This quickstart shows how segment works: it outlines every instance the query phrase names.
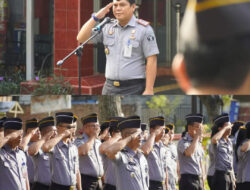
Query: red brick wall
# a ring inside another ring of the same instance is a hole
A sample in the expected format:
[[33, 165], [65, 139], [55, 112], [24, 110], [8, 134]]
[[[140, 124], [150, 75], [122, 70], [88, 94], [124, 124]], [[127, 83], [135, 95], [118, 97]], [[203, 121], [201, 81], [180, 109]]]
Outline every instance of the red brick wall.
[[[61, 68], [63, 69], [58, 71], [58, 66], [56, 66], [56, 62], [62, 59], [72, 51], [79, 45], [76, 39], [76, 37], [79, 31], [81, 26], [90, 18], [91, 13], [93, 10], [93, 4], [91, 1], [81, 0], [55, 0], [54, 5], [54, 62], [55, 68], [54, 70], [55, 74], [61, 74], [65, 77], [78, 77], [78, 67], [77, 56], [74, 55], [66, 61]], [[84, 48], [84, 52], [82, 56], [82, 62], [81, 66], [82, 66], [81, 72], [82, 76], [87, 76], [93, 74], [93, 46], [87, 46]]]
[[246, 121], [250, 121], [250, 105], [248, 106], [244, 106], [240, 107], [239, 112], [239, 120]]

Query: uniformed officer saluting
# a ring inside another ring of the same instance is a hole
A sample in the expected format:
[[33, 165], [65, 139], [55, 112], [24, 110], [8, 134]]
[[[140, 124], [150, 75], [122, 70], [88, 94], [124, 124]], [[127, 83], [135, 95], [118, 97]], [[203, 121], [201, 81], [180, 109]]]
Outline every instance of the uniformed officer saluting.
[[101, 156], [99, 150], [101, 143], [99, 139], [97, 139], [100, 132], [100, 128], [96, 113], [95, 113], [82, 117], [81, 119], [83, 126], [83, 133], [82, 137], [78, 138], [75, 142], [78, 148], [80, 164], [80, 169], [82, 180], [82, 189], [85, 190], [93, 189], [93, 190], [97, 189], [101, 189], [102, 187], [101, 177], [102, 177], [104, 172], [103, 169], [103, 165]]
[[[250, 122], [247, 122], [245, 126], [246, 127], [241, 127], [238, 138], [237, 137], [237, 142], [236, 146], [238, 166], [237, 185], [236, 190], [246, 190], [250, 189]], [[242, 133], [243, 131], [243, 135], [244, 136], [240, 137], [240, 133]]]
[[233, 146], [231, 140], [230, 141], [229, 136], [231, 133], [232, 124], [229, 121], [229, 115], [226, 113], [220, 115], [214, 119], [214, 123], [217, 128], [217, 132], [212, 138], [212, 142], [214, 146], [215, 162], [215, 173], [213, 178], [213, 182], [214, 190], [231, 190], [235, 189], [235, 180], [233, 168]]
[[178, 180], [178, 173], [177, 175], [178, 167], [178, 163], [177, 148], [175, 143], [173, 143], [174, 137], [174, 133], [175, 127], [173, 123], [169, 123], [166, 125], [165, 134], [168, 130], [169, 140], [169, 141], [167, 145], [168, 150], [167, 151], [167, 163], [168, 181], [168, 190], [176, 190], [176, 184]]
[[116, 182], [116, 190], [148, 190], [149, 184], [148, 164], [146, 159], [143, 153], [138, 149], [141, 145], [141, 139], [142, 141], [140, 125], [141, 121], [139, 116], [132, 116], [122, 120], [118, 125], [121, 131], [122, 139], [119, 141], [113, 144], [106, 150], [106, 154], [113, 162], [115, 166]]
[[203, 175], [201, 164], [202, 159], [204, 154], [201, 143], [200, 143], [202, 136], [202, 128], [203, 116], [200, 114], [190, 114], [185, 117], [187, 122], [187, 131], [179, 142], [177, 148], [180, 167], [180, 172], [181, 176], [179, 184], [180, 190], [201, 190], [205, 187], [204, 186], [202, 179], [202, 173]]
[[[118, 94], [129, 95], [138, 94], [153, 95], [153, 88], [155, 80], [157, 67], [157, 55], [159, 52], [153, 30], [147, 21], [136, 19], [133, 14], [136, 7], [135, 0], [115, 0], [96, 13], [93, 13], [91, 19], [86, 22], [78, 34], [77, 39], [79, 42], [83, 42], [90, 37], [92, 29], [96, 23], [96, 22], [105, 17], [105, 16], [110, 10], [113, 5], [113, 13], [116, 19], [107, 24], [103, 27], [102, 32], [92, 42], [101, 42], [104, 44], [107, 61], [106, 68], [106, 82], [102, 91], [103, 95], [113, 95]], [[147, 63], [145, 64], [145, 58]]]
[[122, 120], [122, 117], [113, 117], [110, 119], [109, 126], [109, 131], [111, 135], [111, 138], [104, 142], [102, 144], [100, 147], [100, 153], [101, 153], [103, 157], [104, 173], [104, 189], [102, 190], [116, 190], [116, 181], [115, 170], [114, 166], [112, 162], [106, 155], [106, 151], [109, 146], [121, 139], [120, 131], [118, 127], [118, 123]]
[[73, 113], [69, 112], [60, 112], [56, 114], [56, 122], [58, 135], [56, 137], [49, 140], [44, 144], [42, 148], [44, 152], [50, 152], [50, 161], [52, 170], [51, 175], [52, 173], [52, 183], [49, 190], [74, 190], [76, 189], [81, 190], [81, 181], [80, 177], [79, 168], [78, 152], [77, 148], [73, 142], [71, 142], [72, 136], [74, 132], [74, 118]]
[[28, 150], [29, 155], [32, 156], [35, 168], [34, 183], [32, 190], [49, 190], [49, 188], [51, 184], [51, 179], [50, 162], [49, 153], [47, 153], [43, 152], [41, 148], [44, 144], [46, 142], [57, 135], [57, 131], [55, 125], [54, 118], [52, 116], [44, 118], [38, 122], [38, 125], [41, 132], [42, 137], [39, 141], [35, 142], [31, 145], [30, 146]]
[[6, 144], [0, 149], [0, 185], [1, 189], [25, 190], [29, 190], [29, 183], [27, 169], [27, 164], [26, 166], [27, 161], [26, 156], [23, 151], [22, 151], [17, 147], [19, 146], [22, 139], [22, 120], [18, 118], [7, 118], [3, 124], [4, 128], [4, 134], [5, 136], [11, 134], [11, 133], [15, 133], [15, 135], [10, 138]]
[[166, 189], [165, 187], [166, 178], [166, 174], [167, 170], [166, 165], [166, 152], [167, 150], [165, 146], [161, 141], [162, 138], [164, 134], [165, 124], [165, 119], [161, 116], [157, 116], [159, 117], [150, 118], [149, 121], [150, 131], [150, 135], [147, 141], [143, 144], [141, 148], [145, 155], [147, 159], [149, 167], [149, 174], [150, 178], [149, 189], [151, 190], [158, 189], [158, 190], [162, 189]]
[[34, 165], [32, 159], [32, 158], [28, 153], [28, 149], [31, 144], [39, 140], [41, 137], [40, 131], [38, 127], [38, 123], [36, 118], [31, 119], [27, 120], [26, 121], [26, 127], [25, 131], [26, 133], [22, 140], [19, 147], [25, 152], [27, 159], [28, 175], [30, 184], [30, 188], [32, 188], [34, 181]]

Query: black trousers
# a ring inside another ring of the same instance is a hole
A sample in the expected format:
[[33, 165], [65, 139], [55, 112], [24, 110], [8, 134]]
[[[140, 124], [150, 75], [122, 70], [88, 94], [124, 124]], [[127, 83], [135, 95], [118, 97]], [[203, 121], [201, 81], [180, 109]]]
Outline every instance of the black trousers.
[[104, 184], [104, 186], [103, 190], [116, 190], [116, 187], [112, 185], [108, 184]]
[[249, 190], [250, 188], [250, 182], [246, 182], [244, 183], [237, 183], [236, 186], [236, 190]]
[[102, 190], [102, 184], [100, 184], [101, 182], [101, 180], [96, 177], [89, 176], [87, 175], [81, 174], [82, 190]]
[[202, 181], [199, 176], [190, 174], [182, 174], [180, 179], [179, 186], [179, 190], [203, 190], [203, 186]]
[[156, 181], [150, 180], [149, 183], [149, 190], [165, 190], [166, 189], [164, 184], [162, 182], [158, 181]]
[[32, 187], [31, 190], [49, 190], [49, 186], [43, 184], [38, 182], [35, 182]]
[[207, 176], [207, 179], [210, 190], [213, 190], [213, 176]]
[[116, 82], [108, 79], [107, 79], [105, 83], [102, 91], [102, 95], [138, 95], [142, 95], [145, 89], [145, 79], [139, 79], [124, 81], [120, 81], [120, 86], [114, 86], [114, 84], [112, 83]]
[[214, 175], [213, 182], [214, 190], [234, 190], [234, 188], [232, 176], [229, 172], [222, 171], [216, 170]]
[[66, 186], [54, 183], [53, 181], [52, 183], [49, 190], [73, 190], [77, 188], [70, 186]]

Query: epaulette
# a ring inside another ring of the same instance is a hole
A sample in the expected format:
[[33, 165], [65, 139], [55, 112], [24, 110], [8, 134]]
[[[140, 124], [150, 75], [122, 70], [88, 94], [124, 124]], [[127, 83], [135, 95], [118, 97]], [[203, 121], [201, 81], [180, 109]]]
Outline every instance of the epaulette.
[[125, 149], [122, 149], [121, 152], [125, 153], [129, 152]]
[[138, 19], [137, 22], [138, 23], [144, 26], [147, 26], [151, 23], [142, 19]]

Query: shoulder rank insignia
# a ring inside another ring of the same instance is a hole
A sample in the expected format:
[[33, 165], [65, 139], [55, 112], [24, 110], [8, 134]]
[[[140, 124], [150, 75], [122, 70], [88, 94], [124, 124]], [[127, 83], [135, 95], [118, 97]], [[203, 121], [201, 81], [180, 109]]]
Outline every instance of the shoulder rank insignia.
[[142, 19], [138, 19], [137, 22], [138, 23], [144, 26], [147, 26], [151, 23]]

